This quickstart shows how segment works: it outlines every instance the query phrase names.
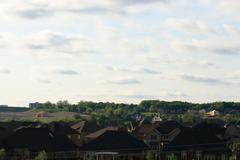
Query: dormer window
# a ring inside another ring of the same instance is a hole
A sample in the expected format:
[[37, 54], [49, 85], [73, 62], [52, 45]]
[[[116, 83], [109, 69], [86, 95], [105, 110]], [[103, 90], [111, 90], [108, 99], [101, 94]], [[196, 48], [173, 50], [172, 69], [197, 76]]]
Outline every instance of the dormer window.
[[164, 135], [163, 138], [163, 140], [168, 140], [168, 135]]

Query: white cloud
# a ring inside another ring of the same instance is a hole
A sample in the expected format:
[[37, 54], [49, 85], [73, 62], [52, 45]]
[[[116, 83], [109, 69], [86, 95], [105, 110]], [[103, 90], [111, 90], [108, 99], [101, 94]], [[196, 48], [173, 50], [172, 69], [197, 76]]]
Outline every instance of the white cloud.
[[120, 72], [126, 73], [141, 74], [149, 74], [156, 75], [161, 74], [161, 72], [155, 68], [143, 67], [137, 66], [139, 67], [123, 67], [109, 66], [105, 66], [104, 68], [109, 71]]
[[40, 81], [38, 82], [45, 84], [51, 84], [52, 82], [52, 81], [48, 79], [43, 79], [41, 78], [37, 80]]
[[132, 85], [141, 84], [141, 81], [137, 79], [131, 78], [118, 78], [120, 79], [116, 79], [110, 80], [104, 83], [107, 84], [122, 85]]
[[[13, 100], [12, 93], [16, 91], [16, 97], [26, 102], [35, 97], [41, 97], [38, 99], [48, 99], [68, 98], [77, 100], [80, 96], [70, 97], [78, 94], [79, 90], [88, 95], [91, 100], [106, 100], [129, 102], [136, 102], [143, 98], [157, 98], [175, 100], [175, 99], [201, 101], [227, 96], [231, 97], [239, 92], [239, 75], [237, 71], [239, 67], [240, 26], [236, 18], [239, 17], [238, 1], [231, 0], [227, 1], [221, 0], [215, 0], [202, 3], [206, 0], [191, 1], [187, 0], [106, 0], [102, 1], [96, 0], [30, 0], [2, 0], [0, 7], [0, 63], [3, 67], [0, 73], [9, 75], [1, 79], [0, 87], [7, 92], [0, 96], [9, 103]], [[202, 88], [206, 89], [212, 88], [208, 95], [200, 91]], [[40, 83], [47, 84], [43, 87], [29, 87]], [[24, 94], [17, 92], [24, 90]], [[163, 85], [168, 89], [162, 89]], [[223, 94], [222, 90], [228, 92]]]
[[59, 74], [66, 75], [77, 75], [80, 73], [76, 71], [71, 69], [61, 69], [54, 71]]
[[213, 34], [217, 33], [217, 31], [214, 27], [209, 25], [209, 24], [198, 19], [186, 19], [180, 18], [182, 19], [176, 18], [170, 18], [163, 22], [162, 26], [166, 29], [170, 29], [180, 31], [184, 31], [185, 33], [202, 34]]
[[0, 74], [10, 74], [11, 73], [9, 69], [5, 68], [0, 68]]
[[187, 74], [183, 74], [182, 76], [181, 74], [181, 79], [192, 82], [197, 83], [201, 83], [211, 85], [218, 85], [216, 84], [224, 85], [228, 85], [232, 83], [225, 80], [221, 80], [223, 79], [207, 76], [203, 76], [193, 75]]
[[187, 42], [181, 42], [179, 41], [174, 43], [173, 47], [178, 51], [187, 51], [191, 53], [212, 53], [220, 55], [240, 55], [240, 49], [238, 40], [237, 42], [231, 40], [230, 42], [229, 39], [220, 39], [219, 37], [219, 40], [215, 39], [199, 40], [195, 40]]
[[31, 50], [33, 52], [48, 52], [50, 51], [54, 53], [58, 53], [77, 54], [91, 54], [96, 52], [94, 47], [92, 46], [90, 41], [86, 38], [79, 36], [72, 35], [70, 34], [47, 31], [42, 31], [42, 32], [31, 34], [23, 43], [24, 47]]
[[238, 20], [240, 17], [240, 4], [238, 0], [201, 0], [205, 3], [203, 4], [206, 4], [214, 8], [223, 15], [236, 17]]

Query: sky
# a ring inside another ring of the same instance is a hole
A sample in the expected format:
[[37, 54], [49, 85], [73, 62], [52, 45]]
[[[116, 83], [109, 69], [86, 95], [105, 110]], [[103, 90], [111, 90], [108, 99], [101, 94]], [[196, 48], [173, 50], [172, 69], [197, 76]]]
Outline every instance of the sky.
[[177, 100], [203, 103], [217, 101], [240, 101], [240, 5], [239, 0], [100, 0], [1, 0], [0, 12], [0, 103], [15, 106], [27, 106], [29, 102], [40, 102], [64, 100], [69, 100], [72, 104], [82, 100], [99, 102], [104, 101], [130, 103], [137, 103], [145, 99], [157, 99], [170, 101]]

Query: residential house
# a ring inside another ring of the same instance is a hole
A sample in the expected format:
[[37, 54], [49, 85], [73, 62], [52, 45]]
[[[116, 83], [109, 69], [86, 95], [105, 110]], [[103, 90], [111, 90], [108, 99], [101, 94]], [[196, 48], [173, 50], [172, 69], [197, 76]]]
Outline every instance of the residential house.
[[163, 121], [163, 120], [160, 115], [160, 114], [157, 115], [152, 118], [152, 123], [159, 123]]
[[153, 124], [147, 124], [135, 130], [136, 131], [131, 134], [135, 135], [138, 138], [144, 141], [154, 153], [155, 159], [160, 159], [160, 153], [164, 145], [165, 145], [172, 141], [181, 131], [184, 127], [182, 125], [175, 121], [164, 121], [164, 122]]
[[82, 121], [80, 122], [79, 122], [75, 124], [71, 125], [71, 128], [75, 130], [79, 133], [80, 133], [80, 145], [81, 145], [87, 141], [85, 137], [86, 136], [99, 130], [103, 128], [95, 121], [90, 121], [92, 122], [86, 121]]
[[209, 124], [205, 122], [203, 122], [191, 128], [186, 128], [182, 129], [180, 133], [168, 144], [166, 144], [163, 148], [161, 155], [161, 159], [164, 160], [168, 160], [173, 153], [177, 158], [177, 160], [193, 160], [191, 159], [198, 160], [228, 160], [229, 153], [228, 144], [226, 140], [223, 137], [225, 129], [220, 127], [215, 124]]
[[79, 146], [80, 146], [80, 133], [76, 130], [70, 127], [70, 126], [63, 122], [50, 122], [52, 123], [42, 125], [41, 128], [48, 128], [52, 133], [60, 135], [65, 135], [75, 144]]
[[146, 153], [148, 149], [148, 146], [142, 141], [136, 138], [128, 133], [124, 131], [107, 131], [95, 139], [83, 145], [80, 149], [84, 156], [83, 155], [82, 159], [87, 160], [145, 160]]
[[209, 118], [213, 118], [220, 115], [220, 112], [216, 110], [212, 110], [212, 111], [206, 113], [206, 114]]
[[48, 129], [46, 128], [21, 128], [4, 140], [4, 147], [8, 153], [13, 153], [17, 149], [26, 149], [30, 151], [31, 155], [31, 157], [35, 157], [37, 153], [42, 152], [40, 151], [45, 151], [48, 153], [49, 159], [58, 159], [56, 158], [60, 157], [63, 159], [75, 159], [79, 157], [78, 152], [78, 147], [70, 140], [64, 135], [55, 134]]

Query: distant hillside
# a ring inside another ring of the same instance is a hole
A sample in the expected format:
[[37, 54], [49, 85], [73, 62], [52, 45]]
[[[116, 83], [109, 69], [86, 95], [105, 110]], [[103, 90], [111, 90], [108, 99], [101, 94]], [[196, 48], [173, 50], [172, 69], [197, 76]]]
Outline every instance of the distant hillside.
[[7, 107], [3, 106], [5, 107], [0, 107], [0, 112], [23, 112], [31, 110], [30, 108], [24, 107]]

